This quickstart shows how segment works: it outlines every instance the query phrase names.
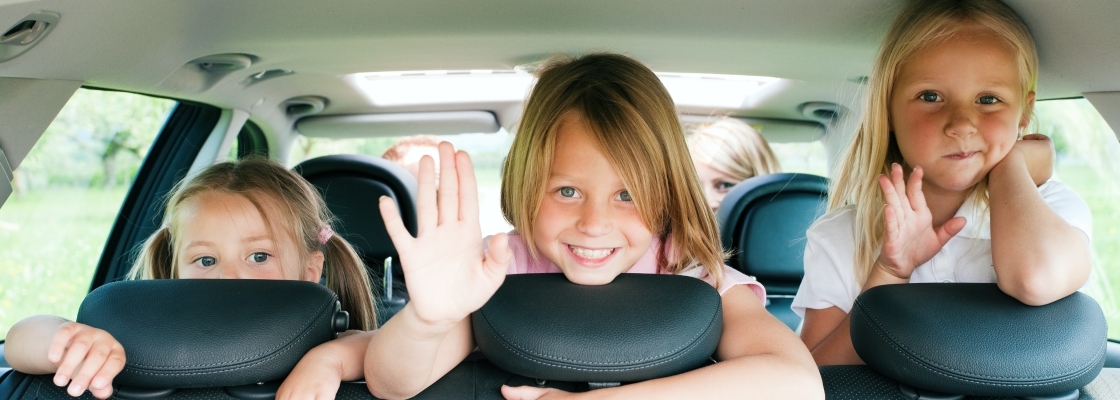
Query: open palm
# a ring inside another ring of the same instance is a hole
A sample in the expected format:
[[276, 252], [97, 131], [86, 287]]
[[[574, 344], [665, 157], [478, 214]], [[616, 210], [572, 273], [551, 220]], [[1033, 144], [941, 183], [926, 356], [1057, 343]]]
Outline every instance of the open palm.
[[909, 186], [905, 183], [901, 166], [893, 164], [890, 178], [880, 175], [879, 180], [886, 204], [884, 209], [885, 227], [884, 239], [878, 262], [891, 274], [902, 279], [908, 279], [915, 269], [929, 260], [955, 235], [963, 228], [965, 221], [963, 217], [955, 217], [938, 227], [932, 226], [932, 217], [921, 188], [923, 172], [922, 167], [915, 167], [910, 177]]
[[505, 234], [495, 235], [490, 242], [489, 252], [484, 254], [479, 221], [477, 186], [471, 161], [465, 152], [456, 152], [451, 144], [444, 142], [439, 145], [440, 173], [438, 196], [436, 189], [433, 161], [428, 155], [421, 160], [419, 172], [418, 215], [418, 234], [414, 239], [404, 226], [394, 201], [386, 197], [380, 199], [379, 206], [390, 237], [400, 257], [412, 306], [420, 318], [429, 322], [457, 322], [482, 306], [503, 282], [511, 254]]

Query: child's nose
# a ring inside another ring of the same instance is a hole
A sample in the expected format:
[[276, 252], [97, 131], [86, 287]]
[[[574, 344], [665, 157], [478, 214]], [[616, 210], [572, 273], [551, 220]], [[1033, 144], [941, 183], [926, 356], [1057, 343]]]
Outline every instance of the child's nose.
[[238, 268], [236, 268], [219, 264], [214, 267], [214, 271], [216, 272], [216, 279], [241, 279], [240, 272]]
[[588, 202], [582, 207], [580, 219], [577, 223], [577, 229], [581, 232], [591, 236], [598, 236], [606, 234], [610, 232], [612, 228], [609, 205], [592, 202]]
[[977, 133], [975, 121], [977, 115], [971, 102], [969, 104], [956, 104], [952, 105], [949, 111], [949, 117], [945, 131], [946, 135], [957, 137], [964, 137]]

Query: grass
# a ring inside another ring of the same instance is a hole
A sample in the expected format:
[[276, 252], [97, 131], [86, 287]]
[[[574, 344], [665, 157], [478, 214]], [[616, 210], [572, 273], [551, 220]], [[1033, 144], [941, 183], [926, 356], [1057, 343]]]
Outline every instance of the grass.
[[87, 292], [108, 233], [126, 193], [126, 189], [51, 188], [27, 193], [20, 197], [13, 195], [0, 209], [0, 337], [4, 336], [14, 323], [28, 316], [39, 314], [51, 314], [73, 319], [83, 298]]

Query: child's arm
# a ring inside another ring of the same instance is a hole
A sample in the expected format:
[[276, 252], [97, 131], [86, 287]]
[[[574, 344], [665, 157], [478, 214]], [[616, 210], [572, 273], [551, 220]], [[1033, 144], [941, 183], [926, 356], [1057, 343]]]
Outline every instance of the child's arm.
[[334, 399], [342, 382], [363, 379], [363, 364], [365, 351], [374, 331], [348, 331], [339, 335], [337, 339], [319, 345], [304, 355], [277, 391], [276, 400], [295, 399]]
[[669, 377], [606, 389], [600, 389], [578, 394], [531, 387], [503, 387], [502, 392], [507, 399], [566, 398], [674, 399], [685, 398], [765, 398], [824, 399], [824, 392], [819, 372], [809, 353], [793, 332], [770, 314], [752, 291], [742, 286], [735, 286], [722, 295], [724, 327], [715, 358], [721, 362], [703, 368]]
[[[906, 283], [915, 269], [929, 260], [955, 235], [965, 226], [964, 218], [956, 217], [938, 227], [932, 226], [932, 217], [921, 188], [923, 170], [917, 166], [911, 173], [909, 185], [904, 180], [901, 166], [894, 164], [892, 168], [891, 178], [880, 176], [879, 181], [885, 200], [884, 216], [886, 229], [880, 254], [871, 268], [867, 279], [861, 287], [861, 292], [880, 285]], [[807, 309], [800, 338], [810, 350], [818, 365], [864, 364], [854, 350], [850, 335], [850, 316], [837, 306], [823, 309]]]
[[1051, 151], [1047, 140], [1022, 140], [1017, 142], [1004, 159], [993, 168], [989, 175], [989, 184], [992, 248], [992, 256], [998, 284], [1002, 291], [1028, 305], [1044, 305], [1062, 298], [1078, 290], [1087, 281], [1091, 267], [1089, 243], [1087, 235], [1065, 221], [1042, 198], [1031, 177], [1032, 154]]
[[405, 228], [391, 199], [382, 198], [379, 205], [387, 230], [400, 257], [411, 301], [373, 335], [366, 354], [364, 371], [368, 388], [374, 395], [384, 398], [402, 398], [414, 396], [432, 384], [465, 358], [474, 346], [468, 317], [491, 297], [502, 283], [512, 254], [505, 234], [496, 235], [490, 240], [488, 253], [483, 251], [478, 209], [477, 186], [469, 157], [445, 142], [440, 144], [440, 174], [438, 195], [435, 189], [433, 160], [426, 156], [421, 159], [418, 195], [418, 235], [414, 239]]
[[113, 392], [111, 381], [125, 367], [125, 355], [123, 347], [107, 331], [48, 315], [40, 315], [27, 318], [14, 325], [7, 334], [5, 344], [5, 359], [15, 369], [24, 373], [38, 375], [55, 373], [53, 381], [57, 386], [68, 386], [67, 393], [76, 397], [88, 390], [97, 398], [108, 398]]

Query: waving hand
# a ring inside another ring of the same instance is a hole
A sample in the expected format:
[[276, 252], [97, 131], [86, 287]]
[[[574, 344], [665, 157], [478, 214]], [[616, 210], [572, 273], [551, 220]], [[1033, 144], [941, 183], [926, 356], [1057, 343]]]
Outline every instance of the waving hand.
[[908, 279], [915, 269], [929, 260], [955, 235], [965, 226], [965, 218], [955, 217], [938, 227], [932, 226], [932, 217], [921, 188], [923, 172], [922, 167], [915, 167], [911, 174], [909, 186], [904, 182], [902, 167], [897, 164], [893, 164], [890, 178], [880, 175], [879, 180], [886, 204], [884, 209], [885, 229], [884, 239], [878, 262], [889, 274], [902, 279]]

